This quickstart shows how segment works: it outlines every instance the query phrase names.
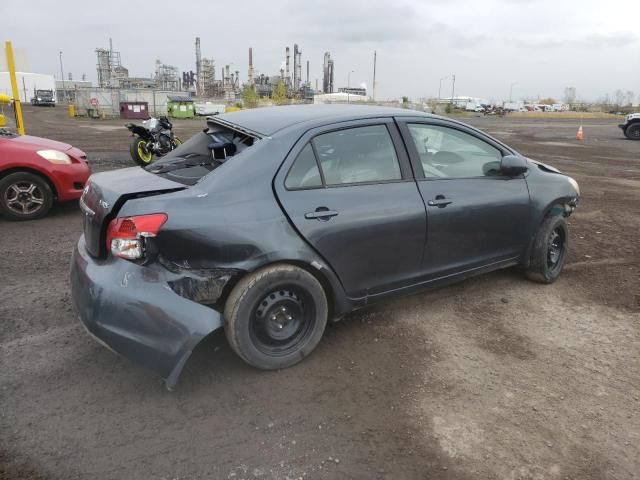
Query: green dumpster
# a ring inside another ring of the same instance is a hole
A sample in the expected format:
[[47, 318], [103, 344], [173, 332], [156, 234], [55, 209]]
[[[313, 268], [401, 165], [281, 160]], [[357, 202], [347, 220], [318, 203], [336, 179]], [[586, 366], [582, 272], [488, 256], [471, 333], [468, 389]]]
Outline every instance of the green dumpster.
[[193, 118], [195, 115], [194, 102], [192, 98], [184, 96], [167, 96], [167, 108], [168, 116], [174, 118]]

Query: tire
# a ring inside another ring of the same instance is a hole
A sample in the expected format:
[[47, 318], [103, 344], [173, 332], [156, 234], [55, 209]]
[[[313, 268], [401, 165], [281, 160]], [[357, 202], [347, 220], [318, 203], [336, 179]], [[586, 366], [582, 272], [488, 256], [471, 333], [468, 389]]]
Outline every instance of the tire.
[[632, 123], [631, 125], [627, 126], [624, 132], [625, 136], [628, 138], [632, 140], [640, 140], [640, 122], [636, 122], [638, 123]]
[[298, 267], [286, 264], [280, 264], [263, 268], [241, 279], [231, 292], [226, 302], [224, 312], [226, 336], [233, 350], [247, 363], [257, 368], [268, 370], [285, 368], [294, 365], [311, 353], [320, 341], [327, 323], [328, 311], [326, 295], [321, 285], [313, 275]]
[[131, 140], [130, 147], [130, 153], [132, 158], [138, 166], [145, 167], [152, 163], [153, 158], [153, 154], [145, 151], [146, 144], [147, 142], [143, 139], [139, 137], [135, 137]]
[[568, 228], [565, 218], [561, 216], [546, 217], [538, 229], [532, 248], [529, 265], [525, 270], [526, 277], [531, 280], [539, 283], [550, 284], [556, 281], [562, 271], [567, 255], [569, 244]]
[[54, 197], [53, 192], [46, 180], [39, 176], [28, 172], [15, 172], [5, 177], [0, 180], [0, 214], [11, 220], [31, 220], [43, 217], [48, 213], [52, 206]]

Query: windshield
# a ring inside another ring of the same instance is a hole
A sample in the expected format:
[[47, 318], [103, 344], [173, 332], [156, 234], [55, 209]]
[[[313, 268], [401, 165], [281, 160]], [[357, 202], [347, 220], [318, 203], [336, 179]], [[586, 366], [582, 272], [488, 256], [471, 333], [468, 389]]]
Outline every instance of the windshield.
[[194, 136], [164, 157], [156, 161], [145, 169], [150, 172], [184, 184], [192, 185], [230, 159], [254, 145], [257, 139], [246, 134], [235, 131], [231, 129], [219, 126], [210, 126]]
[[52, 91], [48, 90], [37, 90], [36, 93], [37, 95], [42, 96], [52, 96]]

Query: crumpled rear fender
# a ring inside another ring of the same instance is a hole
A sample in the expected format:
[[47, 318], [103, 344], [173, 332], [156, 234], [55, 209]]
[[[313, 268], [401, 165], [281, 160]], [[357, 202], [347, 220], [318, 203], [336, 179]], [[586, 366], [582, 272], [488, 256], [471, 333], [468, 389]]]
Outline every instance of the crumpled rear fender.
[[151, 370], [163, 378], [168, 390], [174, 387], [183, 368], [198, 343], [212, 332], [223, 326], [222, 314], [216, 310], [178, 295], [169, 285], [175, 274], [160, 268], [154, 269], [121, 259], [95, 260], [86, 251], [82, 236], [73, 252], [71, 270], [71, 286], [73, 302], [86, 329], [102, 343], [126, 358]]

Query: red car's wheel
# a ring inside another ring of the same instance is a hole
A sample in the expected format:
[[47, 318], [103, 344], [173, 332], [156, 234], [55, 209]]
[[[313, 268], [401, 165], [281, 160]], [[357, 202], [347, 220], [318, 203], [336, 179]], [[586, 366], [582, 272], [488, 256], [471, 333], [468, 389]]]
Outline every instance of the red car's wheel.
[[0, 180], [0, 213], [7, 218], [14, 220], [27, 220], [40, 218], [47, 214], [53, 203], [53, 193], [47, 182], [39, 176], [28, 172], [16, 172], [5, 177]]

